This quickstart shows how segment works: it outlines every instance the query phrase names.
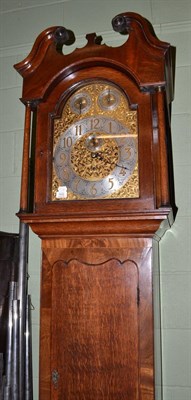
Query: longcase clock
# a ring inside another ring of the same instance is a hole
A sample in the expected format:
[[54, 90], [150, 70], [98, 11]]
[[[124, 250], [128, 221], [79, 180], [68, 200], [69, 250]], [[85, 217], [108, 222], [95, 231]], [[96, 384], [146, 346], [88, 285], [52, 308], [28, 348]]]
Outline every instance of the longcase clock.
[[93, 33], [86, 36], [87, 45], [65, 55], [65, 47], [74, 41], [74, 33], [63, 27], [51, 27], [39, 35], [29, 56], [14, 66], [23, 78], [23, 88], [22, 101], [26, 107], [21, 196], [21, 207], [18, 216], [25, 223], [41, 238], [42, 252], [40, 339], [40, 377], [39, 400], [147, 400], [162, 399], [160, 351], [154, 351], [160, 344], [160, 308], [159, 295], [160, 277], [157, 260], [158, 240], [172, 224], [176, 209], [174, 202], [170, 130], [170, 118], [174, 79], [174, 50], [168, 43], [162, 42], [156, 37], [150, 23], [138, 14], [128, 12], [116, 16], [112, 21], [113, 30], [127, 36], [126, 43], [117, 47], [110, 47], [102, 43], [102, 38]]

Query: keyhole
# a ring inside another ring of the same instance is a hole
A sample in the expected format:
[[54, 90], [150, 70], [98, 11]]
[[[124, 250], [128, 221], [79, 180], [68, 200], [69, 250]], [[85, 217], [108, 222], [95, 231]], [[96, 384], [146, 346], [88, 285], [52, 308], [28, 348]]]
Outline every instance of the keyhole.
[[57, 388], [57, 386], [59, 378], [59, 374], [57, 370], [56, 369], [52, 371], [52, 382], [55, 388]]

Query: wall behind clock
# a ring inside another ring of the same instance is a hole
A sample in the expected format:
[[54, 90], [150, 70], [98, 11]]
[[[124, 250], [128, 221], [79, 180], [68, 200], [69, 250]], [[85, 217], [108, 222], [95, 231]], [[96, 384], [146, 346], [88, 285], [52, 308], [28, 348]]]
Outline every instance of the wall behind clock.
[[[133, 11], [141, 14], [151, 21], [159, 38], [177, 47], [176, 83], [175, 98], [173, 106], [172, 125], [176, 199], [179, 210], [175, 224], [162, 240], [160, 245], [161, 253], [162, 283], [163, 335], [164, 377], [164, 400], [191, 400], [191, 394], [191, 156], [191, 14], [191, 0], [68, 0], [64, 1], [54, 0], [0, 0], [0, 189], [0, 230], [10, 232], [18, 232], [18, 220], [15, 214], [19, 208], [19, 199], [23, 130], [24, 106], [20, 103], [22, 79], [11, 66], [22, 59], [28, 54], [34, 41], [39, 33], [47, 27], [55, 25], [63, 25], [75, 31], [80, 46], [84, 44], [84, 34], [91, 32], [103, 33], [105, 43], [112, 41], [117, 46], [119, 38], [114, 34], [111, 28], [111, 19], [120, 12], [127, 11]], [[40, 243], [39, 239], [31, 233], [30, 238], [29, 270], [30, 276], [30, 290], [35, 308], [32, 314], [33, 318], [34, 400], [38, 400], [38, 339], [39, 317]]]

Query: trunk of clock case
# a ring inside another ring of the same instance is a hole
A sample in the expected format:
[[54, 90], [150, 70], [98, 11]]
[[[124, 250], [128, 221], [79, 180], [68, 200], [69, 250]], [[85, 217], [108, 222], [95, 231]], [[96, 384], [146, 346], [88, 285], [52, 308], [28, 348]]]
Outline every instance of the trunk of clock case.
[[[153, 273], [152, 258], [152, 239], [134, 237], [130, 238], [108, 237], [96, 238], [88, 237], [82, 238], [43, 239], [42, 244], [43, 259], [42, 263], [41, 310], [40, 361], [40, 400], [56, 400], [65, 398], [69, 400], [84, 399], [88, 400], [109, 399], [154, 400], [154, 369], [153, 348], [154, 344], [153, 303], [153, 275], [158, 286], [158, 272]], [[160, 303], [156, 307], [159, 315]]]

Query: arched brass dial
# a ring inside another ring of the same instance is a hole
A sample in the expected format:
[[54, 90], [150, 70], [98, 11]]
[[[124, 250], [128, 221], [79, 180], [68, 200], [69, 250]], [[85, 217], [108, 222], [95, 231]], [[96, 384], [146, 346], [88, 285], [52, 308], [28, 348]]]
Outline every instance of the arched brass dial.
[[96, 199], [100, 198], [138, 197], [138, 139], [136, 119], [137, 116], [136, 111], [131, 111], [124, 93], [116, 86], [100, 80], [82, 86], [71, 95], [64, 108], [62, 119], [55, 121], [53, 158], [53, 182], [52, 186], [53, 200]]

